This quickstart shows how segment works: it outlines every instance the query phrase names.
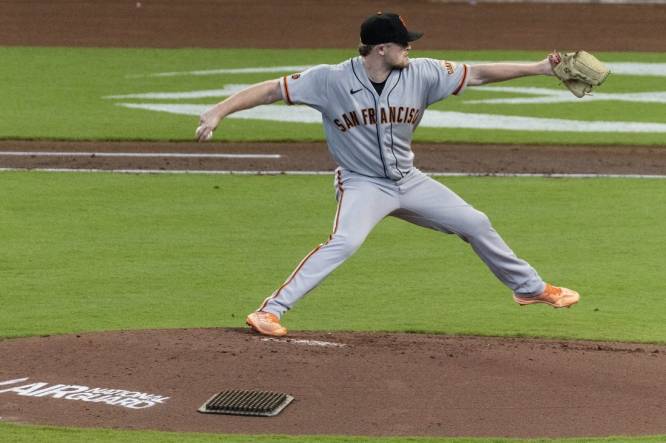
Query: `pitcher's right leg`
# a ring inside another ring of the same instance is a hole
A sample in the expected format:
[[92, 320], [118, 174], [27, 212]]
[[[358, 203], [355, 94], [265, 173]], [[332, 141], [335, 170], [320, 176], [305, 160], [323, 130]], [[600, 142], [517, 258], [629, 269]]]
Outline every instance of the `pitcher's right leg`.
[[[328, 241], [318, 246], [305, 257], [282, 285], [269, 297], [263, 303], [257, 311], [273, 314], [277, 320], [288, 310], [356, 251], [376, 224], [398, 207], [398, 199], [394, 194], [372, 182], [355, 177], [344, 182], [338, 181], [338, 206], [334, 220], [333, 231]], [[256, 330], [260, 330], [251, 324], [249, 316], [247, 321]]]

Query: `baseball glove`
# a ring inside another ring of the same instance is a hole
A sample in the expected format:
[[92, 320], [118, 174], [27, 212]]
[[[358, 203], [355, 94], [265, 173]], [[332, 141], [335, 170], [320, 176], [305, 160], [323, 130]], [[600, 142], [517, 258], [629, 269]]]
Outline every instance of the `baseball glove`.
[[610, 73], [609, 69], [595, 57], [587, 52], [583, 51], [578, 51], [570, 53], [564, 53], [554, 52], [549, 55], [549, 59], [553, 72], [575, 96], [581, 98], [590, 93], [594, 87], [601, 85]]

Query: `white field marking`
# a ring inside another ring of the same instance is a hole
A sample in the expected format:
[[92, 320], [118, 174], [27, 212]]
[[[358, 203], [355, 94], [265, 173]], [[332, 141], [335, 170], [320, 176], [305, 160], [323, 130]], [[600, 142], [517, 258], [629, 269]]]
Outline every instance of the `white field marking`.
[[15, 379], [11, 380], [3, 381], [0, 382], [0, 386], [15, 384], [28, 380], [27, 376], [23, 378]]
[[276, 159], [281, 158], [281, 154], [235, 154], [213, 153], [146, 153], [100, 152], [61, 152], [5, 151], [0, 151], [0, 157], [5, 156], [21, 156], [50, 157], [128, 157], [151, 158], [241, 158], [239, 159], [250, 158], [255, 159], [259, 158], [270, 159]]
[[[609, 62], [604, 64], [606, 64], [610, 70], [612, 75], [647, 76], [666, 77], [666, 63], [652, 63], [630, 62]], [[461, 61], [461, 63], [465, 63], [471, 65], [504, 62], [504, 61], [475, 61], [472, 60], [468, 61]], [[519, 60], [517, 61], [505, 61], [510, 63], [533, 63], [535, 60]]]
[[[595, 132], [618, 133], [666, 133], [666, 123], [655, 123], [620, 121], [588, 121], [502, 115], [426, 110], [420, 123], [420, 127], [447, 128], [490, 129], [551, 132]], [[263, 120], [287, 122], [318, 123], [322, 120], [321, 114], [316, 110], [303, 106], [264, 105], [233, 114], [226, 118]], [[199, 115], [207, 109], [208, 105], [181, 104], [122, 103], [116, 105], [136, 109], [140, 109], [186, 115]]]
[[[497, 98], [492, 99], [462, 100], [467, 104], [535, 104], [577, 102], [581, 100], [566, 90], [557, 90], [544, 88], [530, 87], [513, 87], [483, 86], [478, 88], [480, 90], [523, 94], [538, 96], [533, 97]], [[593, 101], [616, 101], [646, 103], [653, 103], [666, 104], [666, 92], [662, 92], [650, 91], [651, 92], [633, 93], [599, 93], [595, 92], [582, 99], [586, 102]]]
[[[473, 89], [489, 91], [534, 95], [539, 97], [502, 98], [471, 100], [463, 100], [464, 103], [472, 104], [483, 103], [503, 104], [546, 103], [577, 102], [581, 100], [568, 91], [561, 88], [555, 89], [532, 87], [479, 86]], [[197, 98], [228, 97], [252, 85], [249, 84], [230, 84], [221, 89], [175, 92], [154, 92], [120, 95], [105, 96], [104, 99], [182, 99]], [[651, 91], [638, 93], [594, 93], [585, 97], [584, 101], [615, 101], [634, 102], [655, 103], [666, 104], [666, 91], [659, 92]]]
[[[263, 105], [235, 113], [228, 116], [225, 118], [238, 119], [252, 119], [274, 121], [304, 123], [322, 123], [322, 116], [318, 111], [304, 106]], [[173, 104], [135, 103], [119, 103], [116, 105], [133, 109], [139, 109], [185, 115], [198, 116], [207, 110], [211, 106], [203, 104]]]
[[[65, 173], [108, 173], [131, 174], [191, 174], [214, 175], [246, 175], [269, 176], [287, 175], [308, 176], [332, 175], [334, 171], [295, 171], [263, 170], [165, 170], [143, 169], [85, 169], [63, 168], [0, 168], [0, 172], [42, 172]], [[527, 178], [560, 178], [583, 179], [605, 178], [657, 179], [666, 179], [666, 175], [650, 174], [598, 174], [576, 173], [491, 173], [483, 172], [479, 173], [459, 172], [427, 172], [424, 174], [435, 177], [504, 177]]]
[[147, 77], [162, 77], [185, 76], [207, 76], [214, 75], [237, 74], [271, 73], [291, 73], [304, 71], [312, 66], [283, 66], [261, 67], [235, 68], [229, 68], [206, 70], [185, 71], [169, 72], [164, 72], [145, 75], [145, 74], [127, 76], [128, 78]]
[[181, 99], [198, 98], [221, 97], [229, 96], [250, 86], [250, 84], [227, 84], [221, 89], [202, 90], [179, 92], [154, 92], [131, 94], [105, 96], [104, 99]]
[[[244, 68], [220, 69], [168, 72], [127, 76], [130, 78], [145, 77], [192, 76], [209, 76], [229, 74], [275, 73], [284, 73], [301, 72], [313, 66], [283, 66]], [[666, 63], [615, 62], [606, 63], [613, 75], [653, 76], [666, 77]], [[460, 60], [460, 62], [472, 65], [477, 64], [497, 63], [499, 61], [488, 61]], [[519, 60], [517, 61], [505, 61], [512, 63], [533, 63], [535, 60]]]
[[262, 338], [261, 341], [268, 342], [277, 342], [293, 344], [302, 345], [312, 346], [327, 347], [346, 347], [347, 345], [343, 343], [339, 343], [323, 341], [314, 340], [298, 339], [281, 339], [273, 338], [267, 337], [269, 338]]
[[149, 169], [110, 169], [80, 168], [0, 168], [0, 172], [44, 172], [67, 173], [73, 172], [78, 173], [109, 173], [132, 174], [199, 174], [222, 175], [331, 175], [334, 171], [289, 171], [269, 170], [265, 171], [259, 170], [175, 170]]
[[[144, 409], [160, 404], [164, 404], [170, 397], [142, 392], [120, 389], [92, 388], [87, 386], [77, 385], [54, 384], [50, 385], [46, 382], [35, 382], [24, 385], [6, 389], [0, 389], [0, 394], [12, 394], [27, 397], [45, 398], [50, 397], [57, 399], [92, 402], [123, 407], [131, 409]], [[10, 381], [11, 384], [16, 381]]]

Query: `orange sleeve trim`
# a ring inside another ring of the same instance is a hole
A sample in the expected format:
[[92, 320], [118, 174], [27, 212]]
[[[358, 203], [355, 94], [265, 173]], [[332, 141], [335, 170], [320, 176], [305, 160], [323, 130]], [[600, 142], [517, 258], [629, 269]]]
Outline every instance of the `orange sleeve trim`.
[[453, 95], [457, 95], [462, 89], [466, 83], [467, 78], [468, 74], [468, 66], [465, 64], [463, 64], [464, 71], [462, 79], [456, 90], [453, 93]]
[[285, 97], [287, 104], [292, 105], [293, 103], [290, 97], [289, 92], [287, 81], [287, 76], [284, 76], [283, 79], [285, 93]]

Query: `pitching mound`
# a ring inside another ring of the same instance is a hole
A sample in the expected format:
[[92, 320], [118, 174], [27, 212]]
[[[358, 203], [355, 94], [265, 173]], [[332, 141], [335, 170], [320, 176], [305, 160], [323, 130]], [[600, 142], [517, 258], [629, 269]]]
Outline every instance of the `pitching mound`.
[[[287, 339], [271, 339], [236, 329], [192, 329], [104, 333], [0, 340], [0, 418], [7, 421], [68, 426], [232, 433], [546, 437], [666, 434], [666, 387], [663, 377], [666, 372], [666, 346], [610, 343], [572, 342], [401, 334], [324, 333], [295, 333]], [[200, 414], [197, 409], [214, 394], [227, 389], [269, 390], [291, 394], [296, 398], [280, 415], [271, 418]]]

